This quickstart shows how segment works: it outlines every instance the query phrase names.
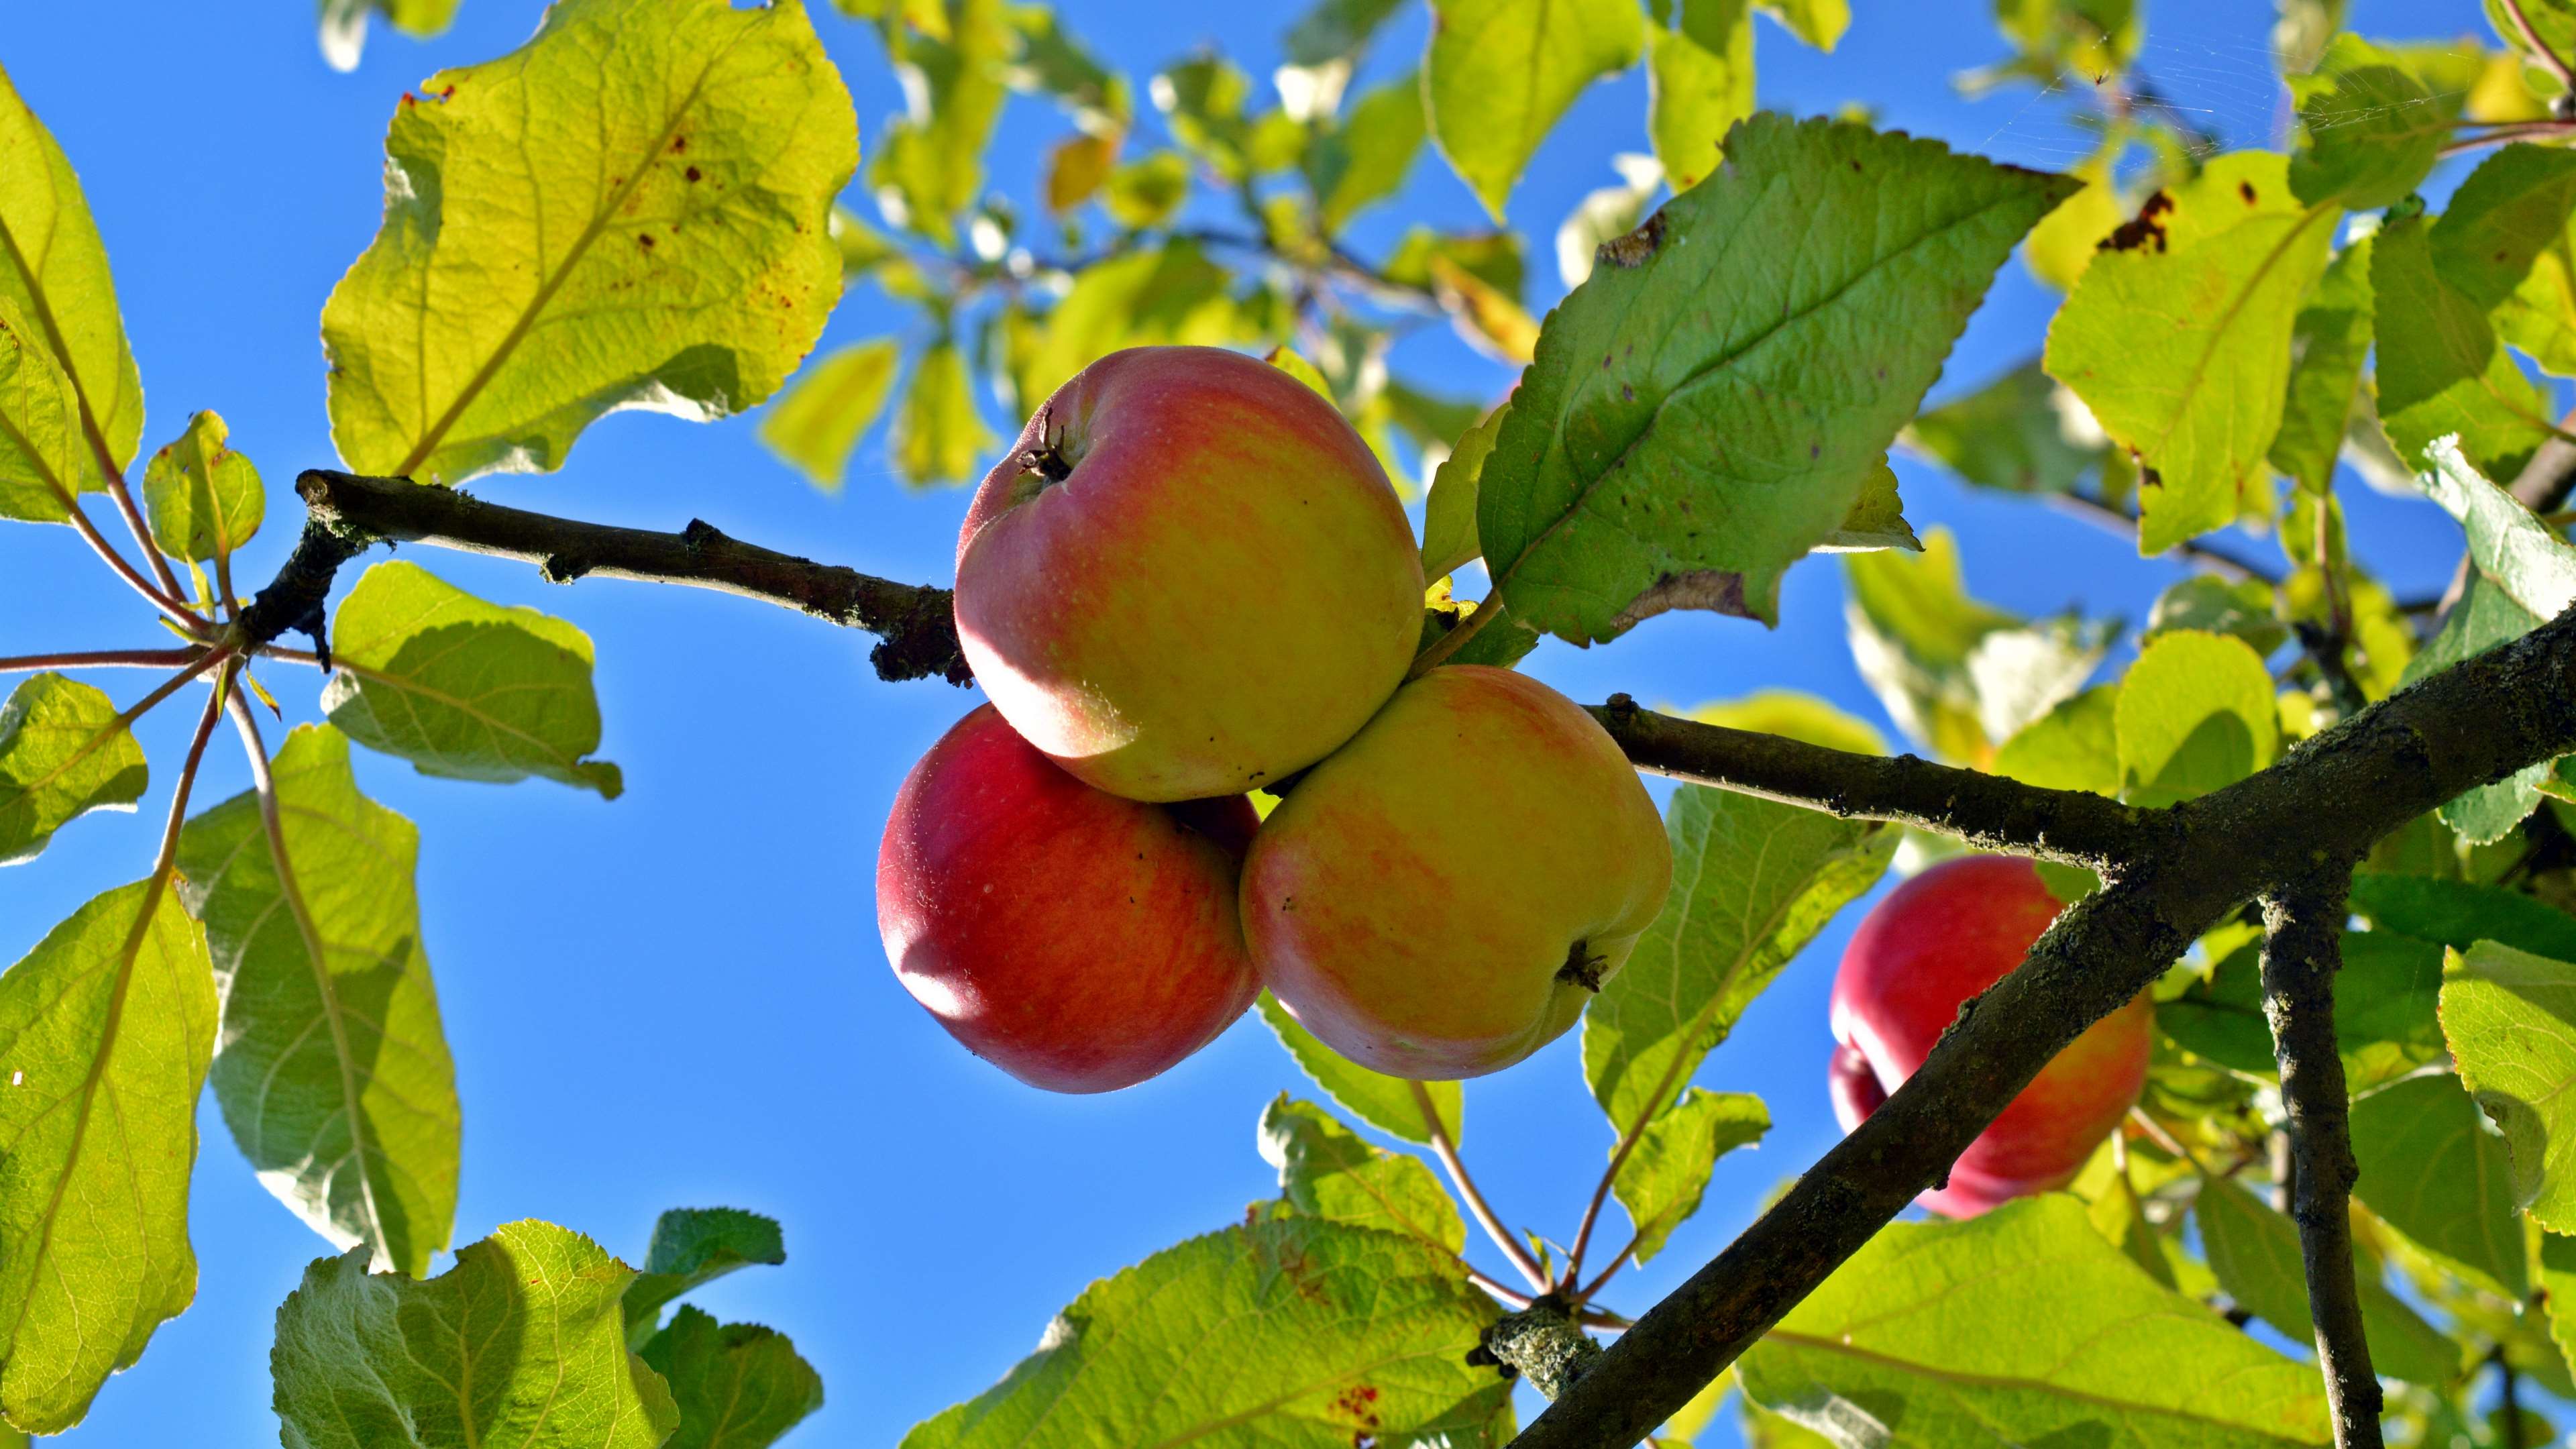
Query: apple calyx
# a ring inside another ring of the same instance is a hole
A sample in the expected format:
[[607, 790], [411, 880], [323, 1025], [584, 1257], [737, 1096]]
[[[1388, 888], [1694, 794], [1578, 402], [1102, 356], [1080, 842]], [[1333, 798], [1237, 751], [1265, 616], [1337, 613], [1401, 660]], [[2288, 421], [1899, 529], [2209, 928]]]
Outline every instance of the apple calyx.
[[1588, 940], [1579, 938], [1571, 944], [1566, 961], [1557, 974], [1558, 980], [1576, 984], [1597, 995], [1600, 991], [1605, 978], [1606, 956], [1590, 951]]

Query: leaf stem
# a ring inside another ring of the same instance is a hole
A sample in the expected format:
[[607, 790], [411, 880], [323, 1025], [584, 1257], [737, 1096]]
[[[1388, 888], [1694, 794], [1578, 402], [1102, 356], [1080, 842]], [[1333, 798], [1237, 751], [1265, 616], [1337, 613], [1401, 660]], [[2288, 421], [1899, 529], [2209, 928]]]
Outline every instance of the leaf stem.
[[68, 505], [66, 520], [102, 560], [145, 600], [191, 635], [202, 636], [208, 628], [207, 622], [178, 599], [175, 592], [166, 595], [139, 572], [98, 530], [74, 498]]
[[2536, 59], [2559, 80], [2564, 91], [2576, 94], [2576, 71], [2571, 71], [2568, 61], [2560, 56], [2541, 39], [2528, 17], [2521, 0], [2502, 0], [2502, 5], [2517, 31]]
[[152, 539], [144, 518], [134, 499], [121, 469], [115, 466], [104, 439], [98, 432], [83, 400], [83, 422], [107, 482], [109, 493], [118, 511], [124, 518], [142, 554], [152, 570], [162, 592], [173, 602], [185, 602], [186, 596], [167, 560]]
[[38, 670], [113, 667], [177, 667], [197, 662], [206, 651], [201, 648], [79, 651], [8, 657], [0, 657], [0, 673], [25, 672]]
[[1505, 606], [1498, 586], [1485, 597], [1469, 615], [1441, 638], [1419, 652], [1405, 677], [1408, 681], [1418, 679], [1453, 656], [1471, 639], [1505, 613]]
[[1644, 1235], [1641, 1229], [1632, 1233], [1630, 1240], [1598, 1275], [1575, 1291], [1572, 1301], [1578, 1306], [1589, 1302], [1632, 1257]]
[[1417, 1080], [1406, 1083], [1430, 1137], [1432, 1149], [1464, 1202], [1483, 1229], [1536, 1292], [1545, 1294], [1552, 1286], [1527, 1248], [1516, 1241], [1504, 1228], [1468, 1172], [1426, 1089]]
[[2506, 123], [2449, 141], [2439, 148], [2438, 156], [2447, 157], [2501, 142], [2565, 138], [2576, 133], [2576, 123], [2552, 120]]
[[[1568, 1251], [1562, 1284], [1571, 1284], [1577, 1281], [1591, 1237], [1621, 1169], [1641, 1140], [1645, 1128], [1659, 1109], [1662, 1092], [1670, 1085], [1666, 1082], [1658, 1084], [1656, 1096], [1620, 1137], [1582, 1215], [1574, 1240]], [[1592, 1288], [1585, 1288], [1575, 1294], [1573, 1302], [1577, 1307], [1589, 1298]], [[1618, 1267], [1617, 1259], [1594, 1282], [1594, 1289]]]

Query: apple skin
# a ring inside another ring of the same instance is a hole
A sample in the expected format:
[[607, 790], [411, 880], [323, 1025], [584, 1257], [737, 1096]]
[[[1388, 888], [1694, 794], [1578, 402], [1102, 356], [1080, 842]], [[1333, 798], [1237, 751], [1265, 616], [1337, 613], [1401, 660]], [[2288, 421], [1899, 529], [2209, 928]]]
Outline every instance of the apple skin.
[[[1116, 352], [1092, 364], [1050, 397], [978, 490], [961, 533], [954, 609], [965, 658], [993, 702], [1024, 737], [1088, 784], [1135, 800], [1168, 801], [1240, 794], [1316, 762], [1354, 734], [1401, 683], [1420, 639], [1424, 591], [1417, 543], [1376, 458], [1331, 404], [1282, 369], [1215, 347], [1149, 347]], [[1043, 468], [1071, 469], [1052, 483]]]
[[[1920, 1067], [1963, 1003], [2009, 974], [2063, 908], [2028, 859], [1974, 855], [1934, 865], [1892, 891], [1862, 920], [1843, 957], [1831, 998], [1831, 1026], [1838, 1045], [1827, 1072], [1836, 1113], [1848, 1133]], [[2070, 1042], [1959, 1157], [1944, 1187], [1923, 1194], [1920, 1205], [1953, 1219], [1973, 1217], [2016, 1197], [2052, 1190], [2071, 1180], [2107, 1134], [2116, 1129], [2143, 1089], [2152, 1047], [2153, 1003], [2144, 992]]]
[[878, 851], [877, 913], [886, 953], [900, 982], [962, 1045], [1029, 1085], [1068, 1094], [1110, 1091], [1145, 1081], [1205, 1046], [1245, 1011], [1259, 991], [1236, 913], [1240, 864], [1258, 821], [1242, 796], [1167, 806], [1126, 800], [1083, 785], [1017, 736], [989, 704], [968, 713], [918, 761], [899, 790]]
[[[1424, 1080], [1480, 1076], [1514, 1064], [1567, 1030], [1659, 913], [1670, 886], [1671, 858], [1662, 823], [1633, 766], [1589, 714], [1545, 685], [1503, 668], [1444, 666], [1405, 686], [1355, 738], [1301, 778], [1264, 823], [1244, 868], [1243, 917], [1254, 959], [1275, 996], [1309, 1030], [1346, 1057], [1386, 1074]], [[1588, 988], [1568, 968], [1580, 959], [1594, 978]]]

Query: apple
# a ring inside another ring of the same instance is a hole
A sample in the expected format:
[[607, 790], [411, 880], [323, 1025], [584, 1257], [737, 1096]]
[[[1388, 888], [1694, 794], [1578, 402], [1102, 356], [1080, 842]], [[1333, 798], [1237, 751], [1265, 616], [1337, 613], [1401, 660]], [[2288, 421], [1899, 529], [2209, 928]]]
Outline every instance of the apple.
[[954, 609], [964, 655], [992, 702], [1024, 737], [1085, 782], [1133, 800], [1166, 801], [1240, 794], [1315, 763], [1356, 732], [1401, 683], [1419, 642], [1424, 592], [1418, 549], [1398, 500], [1371, 451], [1330, 403], [1280, 368], [1240, 354], [1207, 347], [1147, 347], [1111, 353], [1050, 396], [976, 493], [960, 536]]
[[1259, 989], [1240, 929], [1236, 894], [1242, 860], [1258, 821], [1242, 796], [1174, 805], [1140, 803], [1093, 789], [1056, 767], [985, 704], [967, 715], [924, 754], [901, 785], [879, 847], [876, 884], [880, 935], [899, 981], [962, 1045], [1029, 1085], [1065, 1093], [1106, 1092], [1147, 1080], [1203, 1047], [1243, 1013]]
[[1436, 669], [1403, 687], [1355, 737], [1296, 782], [1263, 825], [1244, 868], [1243, 919], [1254, 959], [1275, 996], [1305, 1027], [1346, 1057], [1383, 1073], [1420, 1080], [1487, 1074], [1517, 1062], [1567, 1030], [1658, 915], [1670, 886], [1670, 852], [1657, 810], [1622, 751], [1584, 710], [1543, 684], [1505, 669], [1460, 664]]
[[[1932, 866], [1894, 890], [1863, 918], [1843, 957], [1831, 997], [1831, 1029], [1838, 1044], [1827, 1074], [1837, 1116], [1848, 1133], [1921, 1066], [1962, 1005], [2013, 970], [2063, 907], [2028, 859], [1971, 855]], [[2116, 1129], [2143, 1089], [2152, 1046], [2153, 1004], [2144, 992], [2068, 1044], [1957, 1159], [1944, 1186], [1917, 1199], [1926, 1208], [1952, 1218], [1970, 1218], [2011, 1199], [2060, 1187], [2073, 1178], [2107, 1134]]]

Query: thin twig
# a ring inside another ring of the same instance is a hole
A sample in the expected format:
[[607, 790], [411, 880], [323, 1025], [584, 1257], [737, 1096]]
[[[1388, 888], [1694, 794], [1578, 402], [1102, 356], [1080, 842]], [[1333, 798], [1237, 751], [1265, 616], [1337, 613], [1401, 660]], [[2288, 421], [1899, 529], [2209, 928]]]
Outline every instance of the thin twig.
[[2569, 63], [2543, 41], [2527, 17], [2521, 0], [2502, 0], [2503, 7], [2527, 47], [2546, 69], [2558, 79], [2564, 91], [2576, 94], [2576, 71], [2571, 71]]
[[1423, 1120], [1435, 1154], [1473, 1216], [1535, 1291], [1546, 1293], [1551, 1286], [1532, 1254], [1504, 1228], [1466, 1169], [1426, 1089], [1418, 1082], [1406, 1083]]
[[[2047, 495], [2049, 501], [2063, 511], [2135, 541], [2141, 524], [2138, 516], [2104, 501], [2079, 492], [2067, 491]], [[2195, 540], [2184, 540], [2170, 550], [2198, 562], [2235, 581], [2258, 581], [2278, 585], [2281, 581], [2276, 572], [2212, 545]]]
[[201, 648], [154, 649], [80, 651], [8, 657], [0, 657], [0, 674], [41, 670], [113, 667], [176, 667], [196, 662], [206, 652]]
[[2448, 157], [2502, 142], [2564, 138], [2576, 133], [2576, 123], [2550, 120], [2511, 123], [2495, 126], [2478, 133], [2462, 136], [2445, 143], [2438, 150], [2438, 156]]
[[2358, 1174], [2349, 1134], [2349, 1104], [2334, 1018], [2334, 993], [2350, 886], [2350, 861], [2339, 862], [2265, 894], [2266, 937], [2261, 966], [2265, 1013], [2274, 1036], [2291, 1158], [2292, 1214], [2298, 1226], [2317, 1350], [2338, 1449], [2380, 1449], [2382, 1392], [2371, 1367], [2351, 1238], [2350, 1193]]

